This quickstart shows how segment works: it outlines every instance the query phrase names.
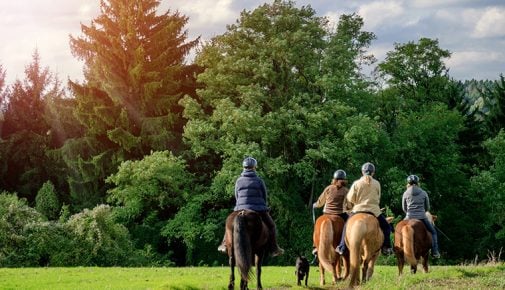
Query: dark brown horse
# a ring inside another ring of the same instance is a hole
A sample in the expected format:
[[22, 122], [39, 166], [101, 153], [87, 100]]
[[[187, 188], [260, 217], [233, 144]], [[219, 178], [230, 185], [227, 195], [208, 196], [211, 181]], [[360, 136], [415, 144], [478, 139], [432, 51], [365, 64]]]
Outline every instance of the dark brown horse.
[[[344, 279], [348, 276], [349, 262], [349, 255], [347, 254], [342, 258], [335, 250], [341, 238], [344, 222], [344, 221], [340, 216], [323, 214], [316, 221], [314, 228], [313, 241], [318, 253], [320, 273], [320, 284], [322, 287], [325, 283], [325, 270], [332, 274], [332, 281], [334, 285], [337, 280]], [[341, 274], [342, 264], [345, 271], [344, 275]]]
[[251, 269], [255, 264], [256, 268], [257, 289], [262, 289], [261, 278], [261, 267], [264, 257], [267, 253], [269, 236], [267, 227], [258, 213], [253, 211], [240, 211], [231, 213], [226, 220], [226, 236], [225, 241], [227, 248], [231, 273], [228, 289], [234, 289], [234, 283], [235, 279], [234, 270], [235, 264], [238, 268], [241, 276], [240, 289], [248, 289], [248, 282], [251, 276]]
[[[399, 273], [401, 276], [405, 262], [409, 264], [411, 269], [411, 273], [415, 274], [417, 271], [417, 265], [421, 258], [424, 272], [428, 272], [428, 263], [429, 251], [432, 245], [432, 237], [430, 232], [426, 228], [422, 221], [415, 219], [408, 220], [403, 220], [398, 223], [395, 228], [394, 250], [397, 258]], [[428, 219], [432, 222], [437, 218], [433, 216], [427, 212]]]

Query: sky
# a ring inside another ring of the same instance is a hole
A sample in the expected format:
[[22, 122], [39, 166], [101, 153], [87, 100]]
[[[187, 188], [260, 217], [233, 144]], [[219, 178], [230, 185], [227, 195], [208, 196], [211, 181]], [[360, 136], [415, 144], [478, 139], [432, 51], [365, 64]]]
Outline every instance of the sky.
[[[379, 61], [383, 61], [387, 51], [392, 51], [396, 43], [402, 44], [412, 41], [416, 42], [423, 37], [438, 39], [440, 48], [449, 50], [453, 55], [446, 62], [450, 76], [457, 80], [484, 79], [497, 80], [500, 74], [505, 74], [505, 0], [363, 0], [359, 1], [341, 0], [299, 0], [295, 2], [298, 7], [309, 5], [314, 8], [318, 16], [328, 17], [332, 23], [336, 23], [341, 14], [357, 13], [364, 18], [364, 30], [375, 33], [376, 37], [369, 50]], [[81, 36], [81, 24], [88, 25], [99, 13], [99, 0], [32, 0], [18, 1], [0, 0], [0, 64], [6, 72], [6, 81], [9, 85], [17, 79], [24, 80], [24, 68], [31, 63], [34, 51], [38, 50], [41, 60], [41, 64], [62, 80], [82, 81], [83, 63], [72, 55], [69, 44], [69, 36]], [[235, 23], [242, 10], [252, 10], [262, 4], [274, 2], [269, 0], [162, 0], [159, 9], [160, 13], [168, 10], [177, 11], [190, 18], [186, 27], [190, 40], [200, 36], [205, 41], [226, 31], [226, 25]]]

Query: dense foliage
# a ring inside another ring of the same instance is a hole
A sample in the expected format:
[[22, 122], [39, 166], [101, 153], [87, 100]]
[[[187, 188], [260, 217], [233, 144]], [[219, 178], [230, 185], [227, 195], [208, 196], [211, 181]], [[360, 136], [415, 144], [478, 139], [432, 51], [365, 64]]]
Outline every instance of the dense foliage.
[[505, 157], [505, 79], [457, 82], [451, 78], [445, 63], [452, 53], [440, 47], [438, 40], [424, 38], [395, 46], [379, 64], [368, 50], [376, 35], [363, 29], [363, 19], [356, 14], [342, 15], [334, 27], [309, 6], [299, 7], [293, 2], [278, 0], [241, 13], [237, 21], [196, 51], [195, 63], [187, 64], [185, 59], [200, 40], [187, 41], [184, 27], [189, 19], [177, 12], [158, 14], [159, 1], [102, 0], [101, 14], [88, 25], [82, 25], [82, 35], [69, 40], [75, 56], [85, 62], [85, 82], [69, 82], [69, 97], [56, 77], [42, 67], [37, 51], [26, 71], [25, 80], [5, 85], [5, 72], [0, 65], [0, 188], [3, 192], [0, 196], [0, 266], [129, 265], [210, 265], [226, 263], [226, 258], [215, 250], [223, 235], [225, 219], [234, 206], [233, 187], [245, 156], [254, 156], [259, 162], [258, 172], [268, 187], [268, 202], [279, 233], [279, 242], [288, 253], [268, 262], [279, 264], [292, 263], [293, 255], [310, 252], [312, 229], [311, 205], [339, 167], [347, 171], [350, 182], [359, 177], [362, 162], [374, 162], [383, 191], [381, 205], [399, 220], [403, 216], [400, 200], [409, 174], [417, 174], [432, 203], [431, 211], [438, 215], [441, 250], [447, 262], [457, 262], [502, 249], [505, 244], [504, 211]]

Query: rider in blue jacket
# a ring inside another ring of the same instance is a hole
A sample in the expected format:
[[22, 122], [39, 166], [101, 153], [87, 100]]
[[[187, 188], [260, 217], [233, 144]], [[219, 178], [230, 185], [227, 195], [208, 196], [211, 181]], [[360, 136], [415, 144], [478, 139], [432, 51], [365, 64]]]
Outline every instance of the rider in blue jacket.
[[[233, 211], [250, 210], [258, 212], [267, 226], [269, 230], [271, 249], [272, 256], [277, 256], [283, 254], [284, 250], [278, 246], [276, 238], [276, 227], [274, 222], [269, 213], [269, 209], [267, 205], [267, 190], [264, 181], [257, 175], [256, 170], [257, 162], [253, 157], [248, 157], [243, 160], [243, 171], [236, 181], [235, 186], [235, 192], [236, 204]], [[218, 248], [219, 251], [226, 253], [226, 247], [224, 238], [222, 243]]]

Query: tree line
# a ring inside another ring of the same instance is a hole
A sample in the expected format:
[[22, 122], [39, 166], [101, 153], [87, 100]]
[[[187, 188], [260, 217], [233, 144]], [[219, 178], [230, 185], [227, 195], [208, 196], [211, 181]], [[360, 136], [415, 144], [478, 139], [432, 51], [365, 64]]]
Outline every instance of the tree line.
[[[310, 6], [297, 6], [295, 2], [278, 0], [241, 13], [235, 23], [227, 26], [227, 31], [207, 42], [189, 38], [185, 27], [190, 19], [176, 11], [158, 12], [159, 0], [101, 0], [100, 13], [89, 25], [81, 24], [81, 35], [69, 37], [73, 55], [84, 62], [84, 81], [63, 83], [43, 65], [36, 50], [22, 80], [5, 84], [6, 69], [0, 68], [0, 266], [49, 266], [93, 265], [104, 266], [169, 265], [219, 265], [227, 262], [216, 250], [224, 231], [224, 222], [234, 205], [233, 187], [245, 156], [254, 156], [259, 162], [258, 171], [267, 184], [269, 205], [279, 232], [279, 243], [288, 253], [270, 262], [289, 265], [294, 255], [311, 251], [312, 226], [311, 204], [329, 182], [335, 169], [345, 169], [351, 182], [359, 177], [362, 162], [374, 162], [383, 193], [381, 204], [397, 221], [402, 218], [401, 199], [408, 175], [417, 174], [432, 203], [432, 212], [438, 215], [437, 226], [444, 233], [439, 244], [447, 262], [460, 262], [501, 250], [505, 244], [505, 131], [505, 79], [501, 74], [497, 81], [479, 80], [455, 81], [444, 63], [452, 53], [440, 47], [437, 39], [422, 38], [394, 46], [381, 63], [367, 50], [377, 36], [363, 29], [363, 19], [357, 14], [343, 14], [334, 28]], [[196, 51], [194, 62], [185, 60], [191, 51]], [[369, 74], [364, 68], [375, 66]]]

